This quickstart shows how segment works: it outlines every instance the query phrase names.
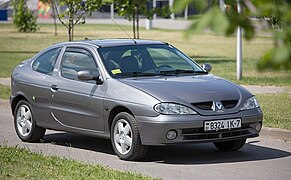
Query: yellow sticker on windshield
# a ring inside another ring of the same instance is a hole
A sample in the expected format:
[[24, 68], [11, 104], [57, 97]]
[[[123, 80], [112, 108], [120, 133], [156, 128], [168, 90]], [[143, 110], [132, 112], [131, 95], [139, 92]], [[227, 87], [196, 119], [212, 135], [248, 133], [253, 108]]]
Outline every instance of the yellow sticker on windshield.
[[112, 74], [118, 74], [122, 73], [120, 69], [115, 69], [111, 70]]

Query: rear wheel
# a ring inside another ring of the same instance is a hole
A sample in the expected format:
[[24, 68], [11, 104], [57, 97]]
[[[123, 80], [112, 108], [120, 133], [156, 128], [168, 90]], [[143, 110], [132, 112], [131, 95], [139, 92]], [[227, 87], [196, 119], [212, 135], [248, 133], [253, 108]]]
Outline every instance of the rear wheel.
[[114, 150], [116, 154], [120, 159], [125, 160], [137, 160], [142, 158], [146, 155], [147, 147], [141, 144], [140, 136], [136, 121], [134, 117], [128, 113], [124, 112], [120, 112], [122, 113], [117, 114], [113, 121], [111, 128], [111, 142]]
[[241, 149], [244, 145], [246, 141], [246, 139], [240, 139], [238, 140], [227, 141], [219, 142], [215, 142], [213, 143], [217, 149], [221, 150], [222, 151], [235, 151]]
[[14, 116], [14, 124], [16, 132], [18, 136], [22, 141], [29, 142], [37, 142], [43, 137], [45, 133], [45, 129], [37, 126], [36, 123], [35, 119], [34, 119], [32, 110], [30, 105], [27, 101], [23, 100], [22, 100], [20, 101], [19, 101], [15, 109]]

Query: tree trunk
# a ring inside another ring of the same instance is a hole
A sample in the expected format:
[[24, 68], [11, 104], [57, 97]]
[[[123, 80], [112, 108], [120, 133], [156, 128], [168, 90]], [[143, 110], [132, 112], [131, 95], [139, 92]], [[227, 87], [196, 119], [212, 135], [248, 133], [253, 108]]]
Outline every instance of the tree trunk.
[[57, 27], [56, 18], [54, 16], [54, 21], [55, 33], [54, 33], [56, 37], [57, 35]]
[[52, 10], [54, 22], [55, 33], [54, 31], [55, 36], [57, 36], [57, 30], [56, 17], [56, 13], [54, 1], [51, 1], [52, 5]]
[[71, 36], [71, 27], [69, 25], [68, 31], [68, 35], [69, 39], [67, 40], [72, 41]]
[[74, 14], [72, 11], [72, 7], [69, 7], [70, 11], [69, 12], [69, 18], [68, 31], [69, 35], [68, 33], [69, 37], [69, 41], [73, 41], [73, 27], [74, 23], [73, 25], [74, 21], [74, 16], [73, 18]]
[[141, 38], [139, 36], [139, 14], [137, 12], [136, 16], [136, 20], [137, 24], [136, 22], [137, 30], [137, 39]]
[[73, 42], [74, 38], [74, 24], [72, 24], [72, 37], [71, 39]]
[[132, 18], [133, 24], [133, 31], [134, 39], [136, 39], [136, 35], [135, 24], [135, 12], [133, 12], [133, 20]]

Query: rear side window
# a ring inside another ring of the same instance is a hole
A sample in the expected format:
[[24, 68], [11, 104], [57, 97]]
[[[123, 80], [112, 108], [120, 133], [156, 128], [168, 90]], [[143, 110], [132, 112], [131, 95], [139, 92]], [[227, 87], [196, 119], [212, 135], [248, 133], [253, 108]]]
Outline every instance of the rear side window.
[[56, 48], [45, 52], [38, 57], [33, 63], [32, 65], [32, 69], [38, 72], [45, 74], [51, 75], [53, 71], [56, 61], [61, 50], [61, 48]]

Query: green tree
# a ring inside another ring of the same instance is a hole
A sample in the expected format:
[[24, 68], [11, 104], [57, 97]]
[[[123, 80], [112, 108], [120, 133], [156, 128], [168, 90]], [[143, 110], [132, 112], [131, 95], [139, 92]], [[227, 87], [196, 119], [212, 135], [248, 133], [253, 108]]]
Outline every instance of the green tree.
[[151, 7], [152, 1], [150, 0], [108, 0], [108, 1], [116, 4], [116, 8], [118, 12], [119, 15], [123, 16], [130, 21], [132, 21], [133, 25], [132, 24], [133, 30], [133, 37], [139, 39], [140, 37], [139, 28], [139, 24], [140, 16], [142, 15], [149, 19], [152, 19], [154, 13], [156, 13], [161, 16], [166, 16], [170, 14], [171, 12], [169, 6], [163, 7], [162, 9], [156, 8]]
[[176, 12], [180, 12], [185, 8], [188, 3], [194, 3], [203, 14], [203, 16], [196, 21], [194, 21], [188, 30], [188, 34], [198, 33], [209, 27], [213, 32], [222, 32], [228, 35], [235, 33], [238, 26], [240, 26], [244, 31], [244, 37], [249, 40], [255, 37], [255, 24], [256, 22], [251, 20], [250, 17], [267, 20], [271, 31], [274, 43], [274, 48], [266, 52], [257, 64], [259, 70], [267, 69], [284, 70], [291, 70], [291, 4], [290, 0], [239, 0], [243, 8], [243, 13], [237, 14], [236, 8], [237, 0], [226, 0], [224, 1], [227, 7], [224, 11], [219, 5], [218, 0], [212, 0], [212, 5], [209, 9], [209, 1], [201, 0], [180, 0], [174, 2], [174, 8]]
[[14, 11], [13, 22], [20, 32], [35, 32], [37, 29], [36, 18], [31, 11], [27, 8], [26, 1], [22, 0], [14, 0], [13, 3]]
[[55, 5], [55, 1], [53, 0], [39, 0], [45, 4], [49, 4], [50, 5], [52, 9], [52, 13], [54, 21], [55, 32], [55, 36], [59, 35], [58, 34], [58, 28], [56, 18], [57, 18]]
[[52, 16], [54, 20], [54, 33], [56, 37], [57, 35], [57, 29], [56, 16], [57, 18], [56, 11], [55, 0], [39, 0], [42, 2], [46, 4], [49, 4], [51, 6], [52, 10]]
[[[85, 0], [87, 1], [79, 0], [58, 0], [56, 1], [55, 2], [55, 7], [57, 14], [59, 20], [62, 24], [68, 31], [68, 37], [69, 41], [73, 41], [74, 33], [74, 29], [75, 25], [79, 24], [83, 24], [85, 23], [85, 19], [84, 15], [88, 15], [91, 16], [93, 12], [100, 8], [104, 1], [100, 0]], [[58, 7], [62, 7], [60, 6], [64, 6], [68, 8], [65, 11], [59, 12]]]
[[147, 1], [145, 0], [115, 0], [114, 3], [116, 4], [116, 8], [118, 12], [119, 15], [123, 16], [129, 20], [132, 21], [133, 25], [132, 24], [133, 30], [133, 34], [134, 38], [139, 38], [139, 15], [144, 13]]

